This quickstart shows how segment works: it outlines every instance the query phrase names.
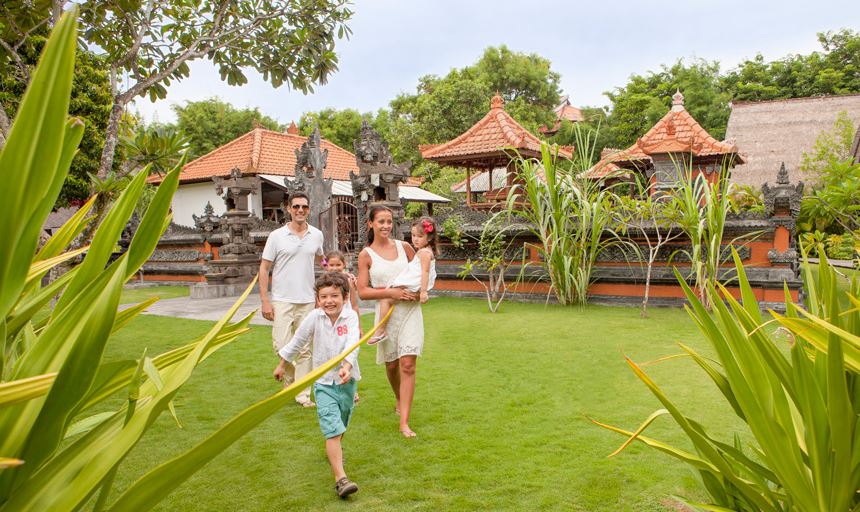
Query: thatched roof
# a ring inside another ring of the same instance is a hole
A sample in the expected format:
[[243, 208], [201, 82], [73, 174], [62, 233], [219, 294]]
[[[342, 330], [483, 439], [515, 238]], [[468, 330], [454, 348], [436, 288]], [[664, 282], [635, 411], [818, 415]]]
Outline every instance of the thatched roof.
[[799, 169], [803, 153], [812, 149], [820, 133], [832, 129], [839, 113], [844, 110], [855, 125], [860, 124], [860, 95], [816, 97], [758, 102], [742, 102], [733, 104], [727, 128], [726, 139], [735, 143], [746, 163], [736, 166], [732, 171], [731, 180], [737, 184], [759, 186], [766, 182], [774, 182], [781, 163], [785, 162], [792, 183], [804, 179]]
[[860, 124], [856, 128], [854, 141], [852, 147], [852, 153], [851, 153], [854, 157], [854, 163], [860, 163]]

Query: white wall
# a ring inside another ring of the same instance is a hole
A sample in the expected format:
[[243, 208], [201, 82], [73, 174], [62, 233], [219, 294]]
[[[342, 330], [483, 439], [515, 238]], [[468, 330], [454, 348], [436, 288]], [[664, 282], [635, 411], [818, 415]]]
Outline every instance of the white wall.
[[[225, 213], [226, 209], [223, 198], [215, 193], [215, 184], [211, 181], [202, 183], [180, 184], [173, 198], [172, 204], [173, 212], [173, 222], [185, 226], [194, 227], [194, 222], [192, 215], [202, 216], [208, 200], [212, 205], [216, 216]], [[260, 194], [250, 194], [249, 201], [252, 214], [259, 217], [262, 211], [262, 199]]]

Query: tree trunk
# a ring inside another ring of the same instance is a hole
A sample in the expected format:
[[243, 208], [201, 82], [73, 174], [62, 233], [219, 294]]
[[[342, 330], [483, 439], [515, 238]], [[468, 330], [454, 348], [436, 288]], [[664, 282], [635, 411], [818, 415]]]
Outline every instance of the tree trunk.
[[8, 136], [9, 131], [11, 127], [11, 123], [5, 110], [1, 104], [0, 107], [0, 150], [5, 146], [6, 139]]
[[97, 175], [99, 179], [105, 179], [113, 165], [114, 157], [118, 139], [118, 133], [121, 120], [126, 101], [121, 100], [119, 96], [115, 96], [114, 101], [105, 135], [105, 142], [101, 158], [100, 166]]
[[649, 259], [646, 271], [645, 287], [641, 313], [641, 318], [648, 318], [647, 308], [647, 304], [649, 299], [650, 287], [650, 282], [654, 260], [656, 255], [656, 250], [655, 254], [649, 255]]

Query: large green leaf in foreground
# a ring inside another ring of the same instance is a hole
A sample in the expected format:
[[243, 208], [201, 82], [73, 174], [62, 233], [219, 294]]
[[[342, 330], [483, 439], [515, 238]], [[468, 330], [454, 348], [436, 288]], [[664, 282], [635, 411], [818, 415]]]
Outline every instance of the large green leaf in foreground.
[[[629, 437], [622, 449], [635, 439], [691, 465], [696, 470], [711, 499], [710, 503], [690, 503], [704, 510], [829, 511], [839, 512], [860, 510], [860, 377], [857, 358], [860, 353], [860, 283], [855, 278], [848, 286], [847, 297], [840, 297], [839, 278], [826, 259], [822, 259], [818, 281], [808, 280], [807, 309], [793, 304], [786, 289], [787, 314], [770, 313], [775, 320], [764, 322], [738, 255], [734, 253], [742, 299], [739, 303], [724, 287], [710, 285], [707, 290], [714, 308], [711, 314], [678, 274], [679, 281], [687, 296], [689, 313], [718, 355], [715, 363], [683, 347], [704, 370], [748, 428], [751, 443], [745, 449], [738, 437], [731, 443], [721, 442], [708, 435], [705, 426], [684, 415], [652, 379], [633, 361], [627, 362], [693, 443], [697, 456], [640, 435], [656, 417], [655, 415], [634, 433], [594, 421], [597, 425]], [[775, 321], [783, 326], [778, 331], [772, 328]]]
[[[0, 351], [0, 511], [76, 511], [91, 502], [95, 511], [108, 507], [116, 469], [165, 409], [172, 413], [172, 401], [200, 363], [247, 331], [253, 313], [232, 324], [231, 319], [256, 283], [252, 282], [226, 315], [203, 336], [157, 356], [142, 355], [138, 360], [106, 361], [102, 359], [114, 333], [140, 314], [152, 301], [117, 312], [122, 287], [148, 259], [170, 221], [170, 203], [179, 181], [180, 166], [168, 173], [143, 216], [127, 251], [112, 261], [114, 248], [142, 193], [147, 173], [146, 169], [133, 178], [107, 212], [88, 246], [72, 250], [68, 247], [92, 219], [86, 217], [96, 198], [92, 199], [38, 250], [39, 232], [56, 199], [84, 129], [79, 120], [66, 120], [74, 62], [77, 7], [74, 3], [53, 30], [0, 157], [0, 173], [7, 199], [0, 209], [0, 335], [3, 345]], [[151, 508], [209, 460], [278, 409], [321, 372], [334, 365], [371, 334], [302, 381], [249, 408], [192, 450], [152, 470], [112, 505], [114, 510], [141, 510]], [[69, 264], [85, 253], [84, 260], [44, 287], [41, 278], [59, 264]], [[127, 398], [119, 409], [93, 414], [90, 410], [119, 395]], [[56, 305], [47, 313], [49, 301], [59, 295]]]

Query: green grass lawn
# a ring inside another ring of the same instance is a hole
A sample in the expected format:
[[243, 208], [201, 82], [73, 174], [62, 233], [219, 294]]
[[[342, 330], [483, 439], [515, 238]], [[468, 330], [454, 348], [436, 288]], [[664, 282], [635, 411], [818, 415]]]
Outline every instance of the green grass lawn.
[[[348, 474], [361, 488], [346, 503], [336, 497], [314, 410], [290, 404], [235, 444], [165, 499], [158, 510], [584, 510], [666, 510], [662, 503], [673, 495], [704, 497], [691, 471], [684, 465], [636, 443], [614, 459], [606, 458], [624, 439], [589, 423], [585, 415], [632, 430], [660, 405], [625, 365], [624, 354], [641, 363], [679, 352], [677, 340], [704, 350], [705, 343], [685, 313], [677, 309], [652, 309], [650, 319], [641, 319], [637, 309], [601, 307], [575, 308], [529, 304], [505, 304], [498, 314], [490, 314], [482, 300], [435, 298], [425, 307], [426, 336], [425, 353], [419, 360], [414, 414], [410, 424], [420, 437], [409, 440], [400, 437], [392, 396], [382, 367], [374, 365], [374, 348], [363, 348], [359, 357], [364, 378], [358, 387], [362, 398], [344, 441]], [[268, 327], [255, 326], [252, 331], [205, 362], [175, 399], [182, 430], [167, 413], [160, 418], [120, 468], [114, 498], [147, 469], [193, 445], [245, 407], [279, 389], [271, 376], [275, 363]], [[691, 415], [725, 440], [740, 423], [691, 360], [676, 359], [646, 368], [650, 375]], [[151, 356], [202, 334], [212, 323], [144, 315], [118, 332], [106, 358], [139, 357], [145, 347]], [[660, 418], [647, 434], [689, 448], [685, 438], [669, 419]]]
[[190, 295], [190, 288], [187, 286], [155, 286], [151, 287], [127, 287], [123, 289], [120, 301], [120, 304], [138, 303], [156, 295], [161, 299], [167, 299], [186, 296]]

